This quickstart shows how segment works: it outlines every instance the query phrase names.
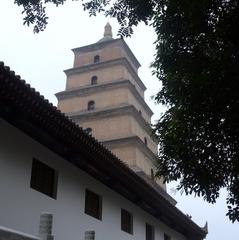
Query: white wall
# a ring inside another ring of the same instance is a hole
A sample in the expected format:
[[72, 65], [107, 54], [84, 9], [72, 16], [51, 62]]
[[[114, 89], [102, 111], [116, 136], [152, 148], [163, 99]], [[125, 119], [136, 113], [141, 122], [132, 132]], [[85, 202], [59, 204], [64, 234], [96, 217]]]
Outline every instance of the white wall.
[[[4, 121], [0, 119], [0, 226], [6, 227], [31, 234], [38, 235], [39, 220], [41, 212], [51, 212], [53, 215], [53, 235], [55, 235], [55, 240], [84, 240], [84, 231], [91, 230], [95, 230], [96, 234], [96, 240], [111, 240], [115, 239], [126, 240], [132, 239], [145, 240], [145, 222], [147, 222], [155, 227], [155, 240], [163, 240], [163, 233], [165, 232], [172, 236], [172, 240], [181, 240], [186, 239], [176, 232], [167, 228], [168, 227], [118, 194], [97, 181], [90, 176], [63, 159]], [[34, 157], [52, 167], [58, 171], [58, 181], [57, 200], [53, 199], [35, 190], [30, 188], [31, 166], [33, 157]], [[84, 207], [85, 187], [97, 193], [103, 197], [102, 221], [96, 219], [88, 215], [84, 214]], [[134, 234], [132, 235], [121, 231], [121, 207], [133, 213], [133, 224]]]

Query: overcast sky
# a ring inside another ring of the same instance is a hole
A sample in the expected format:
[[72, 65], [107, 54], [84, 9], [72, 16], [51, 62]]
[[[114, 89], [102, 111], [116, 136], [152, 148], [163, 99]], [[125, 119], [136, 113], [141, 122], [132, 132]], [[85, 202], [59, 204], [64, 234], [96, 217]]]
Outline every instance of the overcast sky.
[[[8, 66], [29, 83], [54, 104], [58, 104], [57, 103], [54, 93], [64, 90], [65, 86], [66, 78], [63, 70], [73, 67], [73, 54], [70, 49], [97, 42], [103, 35], [104, 26], [108, 19], [113, 27], [114, 37], [117, 37], [117, 30], [118, 26], [115, 20], [105, 18], [98, 16], [89, 18], [87, 13], [83, 12], [81, 5], [81, 1], [75, 2], [68, 1], [68, 3], [63, 6], [56, 8], [52, 6], [48, 7], [49, 23], [45, 31], [39, 34], [33, 34], [32, 29], [23, 25], [22, 17], [21, 13], [22, 9], [13, 4], [14, 0], [0, 0], [0, 61], [4, 61]], [[227, 210], [225, 201], [226, 195], [226, 191], [222, 191], [220, 198], [215, 205], [208, 204], [201, 199], [192, 196], [188, 197], [174, 192], [175, 184], [169, 184], [168, 191], [178, 202], [177, 206], [185, 213], [192, 215], [192, 220], [196, 222], [199, 226], [204, 226], [205, 222], [209, 221], [209, 229], [208, 240], [234, 239], [239, 239], [239, 223], [232, 224], [225, 215]], [[155, 120], [159, 117], [163, 110], [161, 106], [155, 105], [151, 98], [152, 95], [156, 94], [160, 87], [160, 83], [152, 75], [149, 66], [153, 60], [154, 50], [153, 42], [157, 39], [151, 27], [141, 24], [136, 29], [132, 37], [126, 41], [142, 66], [139, 71], [139, 76], [148, 88], [145, 94], [146, 101], [155, 113], [153, 120]]]

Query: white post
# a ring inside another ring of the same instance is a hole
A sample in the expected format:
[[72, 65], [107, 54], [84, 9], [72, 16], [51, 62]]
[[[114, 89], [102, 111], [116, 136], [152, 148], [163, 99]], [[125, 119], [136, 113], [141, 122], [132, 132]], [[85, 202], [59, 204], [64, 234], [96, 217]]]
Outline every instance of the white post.
[[53, 215], [50, 213], [43, 213], [40, 215], [40, 219], [39, 234], [40, 240], [53, 240], [54, 238], [54, 236], [52, 236], [52, 229]]
[[85, 231], [85, 240], [95, 240], [95, 231]]

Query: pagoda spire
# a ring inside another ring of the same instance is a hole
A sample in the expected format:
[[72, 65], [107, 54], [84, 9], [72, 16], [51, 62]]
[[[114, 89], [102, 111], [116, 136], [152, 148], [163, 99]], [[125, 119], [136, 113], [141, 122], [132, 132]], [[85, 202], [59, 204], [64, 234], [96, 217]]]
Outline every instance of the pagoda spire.
[[112, 39], [112, 28], [109, 22], [108, 21], [104, 28], [104, 37], [111, 37]]

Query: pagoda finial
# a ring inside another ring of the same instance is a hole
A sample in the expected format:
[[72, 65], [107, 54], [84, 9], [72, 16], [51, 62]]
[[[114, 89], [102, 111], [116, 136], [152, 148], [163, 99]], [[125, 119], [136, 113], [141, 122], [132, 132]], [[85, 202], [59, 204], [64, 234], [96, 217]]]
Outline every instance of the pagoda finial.
[[104, 37], [112, 37], [112, 28], [110, 24], [109, 23], [108, 21], [107, 24], [105, 26]]

